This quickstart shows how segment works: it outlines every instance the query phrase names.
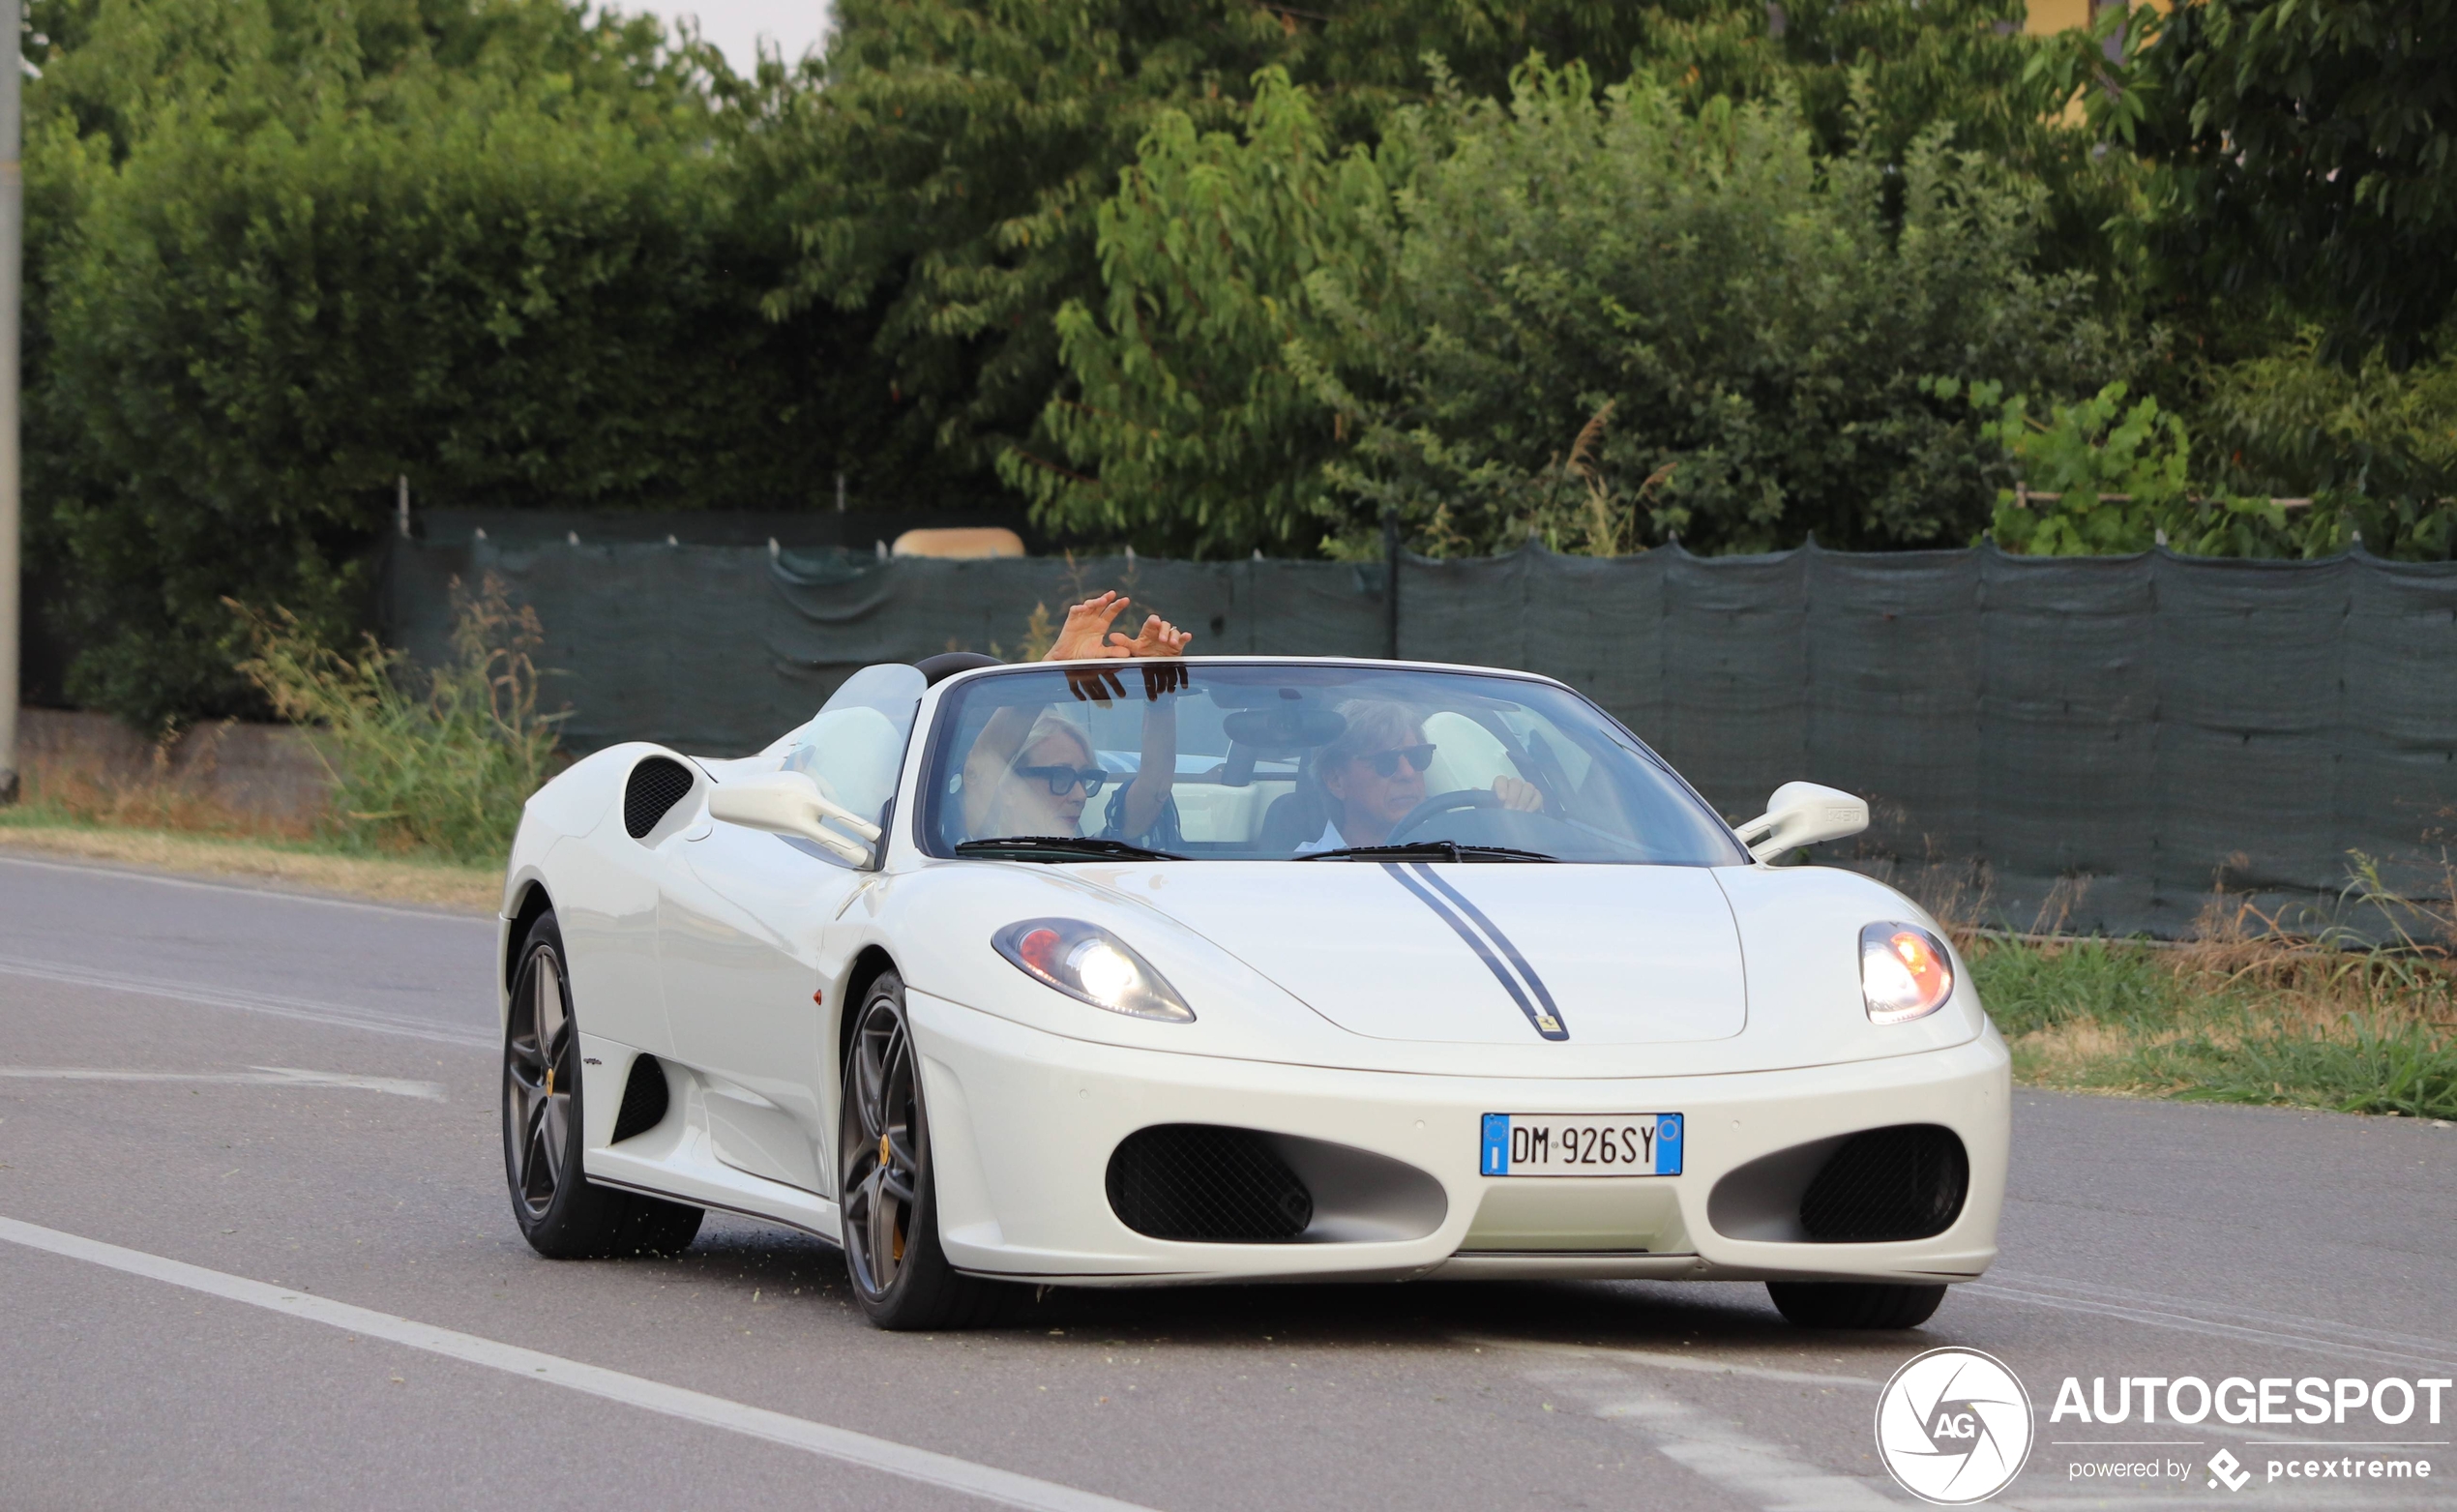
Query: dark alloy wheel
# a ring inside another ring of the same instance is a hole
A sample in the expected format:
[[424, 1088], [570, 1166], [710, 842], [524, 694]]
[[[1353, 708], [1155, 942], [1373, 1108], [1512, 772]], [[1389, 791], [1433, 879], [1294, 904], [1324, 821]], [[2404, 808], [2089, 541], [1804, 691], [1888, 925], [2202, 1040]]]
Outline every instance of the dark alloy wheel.
[[1798, 1326], [1834, 1329], [1906, 1329], [1918, 1326], [1935, 1314], [1947, 1290], [1943, 1284], [1838, 1283], [1768, 1282], [1766, 1287], [1775, 1305], [1787, 1319]]
[[699, 1208], [600, 1187], [586, 1180], [581, 1169], [582, 1109], [578, 1045], [565, 948], [551, 913], [539, 919], [527, 935], [513, 981], [505, 1038], [502, 1114], [507, 1177], [516, 1219], [531, 1247], [553, 1259], [592, 1258], [620, 1254], [679, 1252], [691, 1243], [704, 1215]]
[[924, 1098], [900, 977], [891, 971], [878, 978], [865, 994], [847, 1048], [840, 1123], [841, 1206], [844, 1245], [855, 1296], [873, 1324], [893, 1331], [972, 1326], [992, 1321], [1012, 1289], [957, 1273], [939, 1243]]

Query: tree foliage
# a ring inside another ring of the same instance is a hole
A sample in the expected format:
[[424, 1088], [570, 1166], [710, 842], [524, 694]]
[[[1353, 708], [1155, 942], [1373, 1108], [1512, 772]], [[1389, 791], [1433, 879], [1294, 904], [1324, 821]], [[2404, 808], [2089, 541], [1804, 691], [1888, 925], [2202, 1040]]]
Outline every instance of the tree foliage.
[[2400, 371], [2378, 347], [2352, 368], [2325, 359], [2321, 330], [2307, 327], [2294, 340], [2268, 353], [2214, 368], [2206, 374], [2197, 466], [2238, 493], [2312, 497], [2315, 518], [2336, 527], [2324, 545], [2338, 547], [2355, 535], [2377, 555], [2445, 560], [2457, 546], [2457, 353], [2446, 351]]
[[302, 6], [256, 0], [102, 0], [74, 44], [61, 44], [30, 100], [30, 199], [38, 211], [39, 377], [28, 398], [44, 555], [62, 566], [79, 642], [72, 693], [141, 722], [252, 706], [223, 596], [284, 606], [335, 641], [357, 620], [365, 551], [405, 474], [423, 497], [463, 502], [737, 504], [817, 492], [797, 356], [758, 316], [755, 268], [728, 239], [727, 189], [706, 148], [710, 123], [687, 66], [639, 24], [591, 23], [551, 0], [485, 9]]
[[[2164, 531], [2198, 549], [2445, 553], [2457, 544], [2451, 166], [2451, 0], [2194, 0], [2170, 17], [2105, 6], [2089, 30], [2028, 37], [2019, 0], [843, 0], [825, 58], [736, 78], [710, 48], [563, 0], [29, 0], [26, 460], [38, 598], [69, 616], [77, 697], [145, 723], [262, 708], [221, 597], [285, 607], [328, 644], [348, 644], [396, 478], [451, 503], [792, 507], [824, 501], [838, 473], [868, 502], [919, 505], [1027, 498], [1055, 530], [1179, 552], [1359, 552], [1392, 511], [1420, 549], [1493, 550], [1535, 533], [1564, 548], [1613, 553], [1679, 536], [1696, 549], [1954, 544], [1990, 525], [1999, 487], [2188, 458], [2185, 513], [1998, 526], [2075, 548]], [[2202, 503], [2268, 493], [2322, 500], [2287, 524]]]
[[1924, 374], [2067, 383], [2114, 359], [2081, 274], [2036, 275], [2029, 266], [2037, 193], [1929, 133], [1892, 165], [1871, 149], [1824, 160], [1788, 98], [1690, 111], [1651, 81], [1596, 92], [1584, 69], [1526, 68], [1508, 104], [1452, 91], [1388, 117], [1380, 145], [1335, 155], [1311, 93], [1267, 74], [1241, 137], [1167, 118], [1100, 217], [1108, 293], [1101, 312], [1071, 305], [1059, 320], [1072, 384], [1043, 415], [1053, 458], [1021, 457], [1008, 471], [1058, 523], [1132, 531], [1181, 549], [1363, 542], [1385, 508], [1398, 512], [1422, 549], [1505, 549], [1533, 528], [1590, 550], [1680, 536], [1707, 549], [1762, 548], [1815, 532], [1837, 546], [1964, 541], [1988, 519], [1977, 434], [1969, 415], [1920, 391]]
[[1616, 74], [1645, 33], [1646, 10], [1607, 0], [1374, 0], [1318, 10], [1225, 0], [842, 0], [826, 60], [810, 75], [773, 69], [728, 92], [746, 199], [766, 205], [799, 254], [768, 305], [778, 313], [822, 307], [861, 325], [870, 344], [845, 385], [853, 411], [890, 417], [885, 448], [900, 466], [928, 468], [943, 488], [993, 489], [992, 460], [1025, 436], [1060, 374], [1058, 311], [1100, 298], [1099, 209], [1163, 116], [1183, 117], [1199, 132], [1231, 128], [1241, 119], [1257, 71], [1276, 66], [1326, 92], [1330, 130], [1346, 141], [1371, 136], [1388, 104], [1423, 96], [1429, 50], [1479, 86], [1496, 88], [1530, 49], [1599, 57]]
[[2138, 48], [2126, 83], [2143, 104], [2139, 129], [2125, 133], [2166, 170], [2149, 224], [2176, 284], [2216, 301], [2284, 299], [2324, 325], [2323, 355], [2351, 366], [2378, 344], [2395, 368], [2425, 354], [2457, 297], [2457, 5], [2450, 0], [2199, 0], [2176, 8], [2151, 45]]
[[[2118, 381], [2075, 403], [2050, 403], [2046, 417], [2034, 415], [2028, 395], [2005, 396], [1994, 382], [1972, 385], [1968, 399], [1983, 416], [1982, 436], [2002, 448], [2032, 496], [2000, 490], [1992, 532], [2002, 548], [2020, 554], [2075, 556], [2138, 552], [2162, 544], [2186, 554], [2247, 556], [2315, 555], [2343, 546], [2334, 520], [2324, 516], [2293, 516], [2273, 498], [2237, 496], [2205, 489], [2191, 480], [2192, 442], [2182, 419], [2146, 395], [2128, 402], [2128, 386]], [[1930, 386], [1940, 398], [1954, 398], [1957, 386], [1945, 379]]]

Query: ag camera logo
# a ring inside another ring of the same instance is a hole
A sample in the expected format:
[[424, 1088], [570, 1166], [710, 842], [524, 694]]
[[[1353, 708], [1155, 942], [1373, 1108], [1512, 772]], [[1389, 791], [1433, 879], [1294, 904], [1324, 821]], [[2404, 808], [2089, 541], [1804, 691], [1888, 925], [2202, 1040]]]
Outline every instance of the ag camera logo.
[[2018, 1379], [2001, 1362], [1979, 1350], [1945, 1347], [1922, 1353], [1902, 1366], [1882, 1388], [1876, 1418], [1876, 1437], [1880, 1457], [1898, 1483], [1920, 1499], [1939, 1505], [1965, 1505], [1985, 1500], [2009, 1485], [2027, 1461], [2034, 1438], [2031, 1400]]

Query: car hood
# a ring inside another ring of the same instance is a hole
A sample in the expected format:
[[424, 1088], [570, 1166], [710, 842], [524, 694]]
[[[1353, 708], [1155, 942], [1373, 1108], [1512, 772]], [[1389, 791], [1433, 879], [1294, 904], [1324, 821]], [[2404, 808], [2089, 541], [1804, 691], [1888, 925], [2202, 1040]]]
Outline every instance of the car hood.
[[1748, 1018], [1741, 943], [1730, 904], [1709, 870], [1687, 867], [1323, 862], [1169, 867], [1145, 872], [1133, 896], [1204, 936], [1343, 1028], [1374, 1038], [1454, 1044], [1529, 1045], [1545, 1041], [1599, 1046], [1666, 1044], [1722, 1039], [1740, 1034]]

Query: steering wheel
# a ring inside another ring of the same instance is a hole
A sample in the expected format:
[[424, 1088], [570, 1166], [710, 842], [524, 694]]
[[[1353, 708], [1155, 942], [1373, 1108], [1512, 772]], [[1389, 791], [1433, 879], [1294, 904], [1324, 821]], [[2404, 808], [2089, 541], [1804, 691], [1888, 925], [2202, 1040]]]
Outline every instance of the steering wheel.
[[1399, 844], [1406, 834], [1432, 818], [1445, 813], [1466, 810], [1486, 810], [1503, 808], [1503, 802], [1497, 794], [1488, 789], [1466, 788], [1435, 795], [1417, 805], [1393, 824], [1384, 844]]

